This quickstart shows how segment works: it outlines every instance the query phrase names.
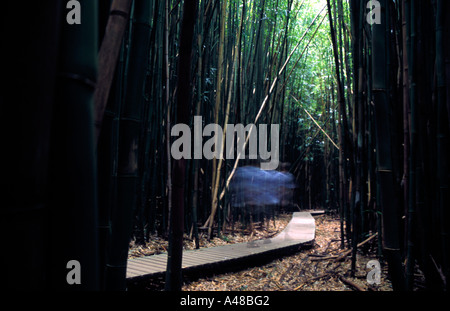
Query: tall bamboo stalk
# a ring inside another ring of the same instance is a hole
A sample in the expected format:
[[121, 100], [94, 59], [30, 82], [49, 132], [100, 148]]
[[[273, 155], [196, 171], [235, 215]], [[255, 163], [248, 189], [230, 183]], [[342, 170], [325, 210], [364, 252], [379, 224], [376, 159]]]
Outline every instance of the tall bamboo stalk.
[[[182, 158], [179, 160], [175, 160], [173, 170], [173, 203], [170, 221], [170, 235], [165, 290], [176, 291], [181, 290], [182, 282], [182, 271], [181, 267], [182, 261], [183, 240], [184, 226], [184, 213], [186, 160]], [[194, 28], [198, 5], [198, 0], [185, 0], [183, 7], [183, 18], [181, 27], [179, 56], [178, 63], [178, 81], [177, 85], [178, 89], [177, 100], [177, 122], [187, 124], [190, 122], [189, 117], [191, 109], [191, 54]]]
[[127, 67], [127, 80], [124, 97], [124, 101], [120, 113], [120, 125], [119, 148], [117, 168], [117, 204], [112, 212], [110, 246], [107, 265], [106, 282], [107, 289], [116, 290], [126, 289], [126, 269], [129, 243], [131, 235], [132, 223], [132, 217], [136, 203], [136, 194], [139, 178], [138, 164], [139, 160], [139, 140], [141, 123], [145, 76], [147, 60], [149, 48], [150, 30], [151, 6], [147, 0], [135, 3], [133, 15], [134, 17], [131, 35], [131, 42]]
[[[348, 127], [347, 114], [345, 106], [345, 101], [339, 66], [338, 50], [331, 12], [331, 5], [329, 0], [327, 0], [327, 5], [333, 49], [334, 62], [336, 75], [337, 87], [337, 99], [339, 107], [339, 116], [340, 122], [338, 122], [339, 142], [339, 162], [340, 200], [341, 215], [349, 220], [346, 216], [347, 212], [347, 194], [346, 169], [345, 160], [347, 156], [348, 132]], [[353, 23], [351, 28], [355, 30], [357, 24]], [[350, 231], [350, 224], [347, 222], [347, 231]], [[341, 245], [342, 247], [344, 242], [341, 237]], [[343, 228], [343, 224], [341, 224], [341, 233]], [[347, 234], [347, 238], [350, 239], [349, 234]], [[354, 15], [356, 13], [352, 11]]]
[[372, 25], [372, 46], [373, 52], [372, 56], [373, 98], [375, 110], [377, 177], [379, 185], [379, 204], [383, 213], [382, 234], [384, 251], [388, 261], [394, 289], [402, 289], [404, 284], [402, 266], [401, 268], [399, 227], [398, 202], [398, 195], [395, 191], [394, 179], [391, 148], [391, 136], [389, 124], [390, 116], [390, 110], [389, 101], [387, 95], [388, 77], [388, 73], [386, 69], [386, 51], [387, 45], [386, 30], [390, 24], [386, 12], [388, 9], [386, 0], [381, 0], [381, 17], [382, 23]]
[[[170, 69], [169, 58], [169, 0], [165, 0], [165, 5], [164, 36], [164, 64], [165, 72], [164, 70], [165, 81], [164, 86], [165, 90], [164, 94], [166, 110], [166, 146], [167, 168], [167, 203], [169, 218], [170, 218], [172, 207], [172, 164], [170, 148], [171, 144], [170, 134], [171, 126], [171, 115], [172, 111], [170, 99], [170, 74], [169, 67]], [[167, 230], [170, 232], [170, 226]]]
[[[228, 121], [230, 113], [232, 94], [234, 82], [234, 78], [238, 59], [237, 55], [239, 52], [239, 46], [241, 30], [243, 25], [243, 14], [241, 17], [240, 26], [237, 31], [237, 40], [232, 54], [233, 62], [230, 80], [230, 84], [227, 97], [227, 102], [225, 116], [223, 137], [225, 137], [227, 132]], [[215, 180], [215, 182], [213, 185], [212, 206], [208, 231], [208, 237], [211, 237], [212, 231], [212, 226], [214, 222], [214, 217], [217, 210], [218, 204], [218, 195], [220, 176], [223, 160], [224, 159], [220, 157]], [[221, 150], [225, 150], [225, 139], [223, 139], [222, 142]]]
[[[222, 4], [219, 15], [220, 23], [219, 45], [218, 48], [218, 64], [217, 73], [215, 101], [214, 116], [214, 123], [219, 125], [219, 114], [222, 102], [222, 89], [225, 79], [223, 78], [225, 70], [224, 69], [225, 66], [224, 61], [225, 37], [225, 23], [227, 12], [227, 0], [224, 0], [220, 3]], [[216, 178], [218, 174], [217, 165], [217, 159], [213, 157], [212, 170], [212, 188], [211, 186], [212, 199], [214, 201], [214, 186], [216, 183]], [[215, 213], [214, 202], [212, 201], [212, 207], [213, 213]], [[216, 140], [215, 145], [217, 149], [219, 142]]]
[[[441, 258], [444, 277], [448, 279], [450, 271], [449, 257], [450, 255], [450, 242], [448, 228], [448, 217], [449, 195], [449, 168], [448, 164], [449, 152], [449, 139], [448, 135], [449, 131], [449, 122], [447, 110], [446, 89], [446, 77], [444, 59], [444, 27], [443, 23], [444, 15], [444, 4], [442, 0], [437, 0], [436, 9], [436, 65], [437, 87], [437, 164], [438, 170], [437, 174], [438, 180], [438, 202], [440, 225], [439, 229], [441, 242]], [[450, 284], [444, 284], [446, 290], [450, 289]]]
[[413, 270], [414, 266], [413, 247], [413, 212], [410, 208], [410, 199], [411, 199], [409, 194], [410, 190], [410, 132], [409, 128], [410, 124], [409, 115], [410, 105], [409, 88], [410, 76], [408, 62], [409, 62], [410, 44], [410, 0], [403, 0], [402, 5], [402, 24], [403, 46], [403, 113], [404, 155], [404, 175], [403, 179], [405, 215], [407, 215], [407, 220], [405, 228], [406, 234], [406, 277], [405, 284], [407, 290], [411, 290], [413, 283]]
[[77, 260], [81, 266], [81, 283], [78, 289], [95, 290], [99, 288], [97, 209], [96, 165], [94, 143], [93, 97], [97, 74], [98, 28], [98, 4], [93, 1], [82, 1], [81, 5], [83, 9], [83, 22], [76, 26], [63, 23], [61, 35], [58, 74], [54, 114], [54, 123], [52, 124], [51, 167], [50, 171], [52, 192], [51, 204], [49, 209], [51, 246], [48, 262], [51, 272], [48, 279], [53, 289], [76, 289], [66, 282], [66, 264], [71, 260]]
[[[197, 44], [198, 57], [197, 70], [197, 101], [194, 116], [198, 116], [201, 115], [202, 105], [203, 100], [202, 97], [203, 83], [202, 85], [203, 75], [203, 51], [202, 47], [203, 39], [203, 20], [199, 19], [198, 27]], [[192, 220], [194, 235], [195, 244], [196, 250], [200, 247], [199, 243], [198, 226], [199, 185], [199, 159], [194, 158], [192, 161], [193, 169], [192, 167], [193, 177], [192, 212]], [[200, 15], [204, 10], [205, 6], [204, 2], [201, 2], [200, 7]]]

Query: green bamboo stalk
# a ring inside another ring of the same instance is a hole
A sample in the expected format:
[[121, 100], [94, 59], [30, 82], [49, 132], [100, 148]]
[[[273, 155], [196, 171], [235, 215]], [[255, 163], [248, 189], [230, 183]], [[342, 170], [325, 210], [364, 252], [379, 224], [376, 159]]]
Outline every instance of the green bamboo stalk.
[[[330, 1], [327, 0], [328, 16], [329, 14], [330, 31], [332, 39], [334, 63], [336, 75], [337, 87], [337, 99], [339, 107], [339, 120], [342, 120], [338, 122], [339, 142], [339, 169], [340, 191], [340, 205], [341, 213], [346, 220], [346, 231], [347, 239], [356, 242], [355, 236], [350, 234], [350, 228], [354, 228], [352, 219], [347, 215], [349, 214], [347, 193], [348, 189], [347, 180], [346, 163], [345, 158], [349, 156], [349, 133], [346, 108], [342, 82], [340, 72], [336, 38], [331, 13], [331, 8]], [[357, 37], [359, 25], [357, 17], [360, 9], [356, 1], [350, 1], [352, 20], [352, 31], [355, 35], [352, 41], [352, 46], [354, 57], [354, 63], [353, 67], [355, 68], [356, 59], [359, 54], [359, 49], [357, 43]], [[344, 244], [342, 237], [341, 246]], [[354, 85], [354, 90], [356, 91], [355, 83]], [[354, 250], [356, 244], [353, 243]]]
[[132, 217], [136, 202], [136, 195], [138, 179], [139, 136], [140, 132], [145, 75], [149, 48], [150, 30], [151, 6], [149, 1], [139, 1], [135, 4], [133, 16], [133, 24], [127, 70], [128, 80], [126, 85], [124, 101], [120, 114], [120, 128], [117, 176], [117, 201], [116, 210], [112, 211], [110, 246], [107, 265], [106, 282], [107, 289], [122, 290], [126, 288], [126, 268], [129, 242], [131, 234]]
[[151, 207], [149, 200], [154, 197], [154, 184], [150, 184], [150, 181], [155, 172], [152, 165], [155, 160], [156, 151], [157, 147], [154, 143], [154, 138], [158, 133], [159, 126], [153, 119], [157, 109], [156, 101], [152, 94], [157, 93], [154, 88], [154, 80], [157, 80], [156, 72], [152, 69], [155, 68], [156, 50], [156, 35], [159, 24], [159, 14], [158, 1], [152, 1], [152, 8], [153, 14], [152, 23], [149, 41], [150, 47], [149, 51], [148, 66], [146, 73], [146, 79], [144, 91], [144, 105], [142, 118], [143, 122], [141, 128], [140, 141], [141, 149], [140, 147], [139, 161], [140, 189], [138, 192], [141, 194], [138, 199], [137, 211], [138, 213], [136, 221], [141, 233], [137, 232], [139, 234], [136, 238], [136, 243], [140, 243], [145, 244], [154, 228], [154, 220], [148, 218], [153, 215], [149, 211]]
[[[56, 90], [56, 99], [57, 105], [55, 105], [51, 157], [53, 165], [50, 172], [54, 194], [51, 201], [50, 215], [50, 223], [51, 249], [48, 264], [51, 270], [50, 281], [51, 287], [55, 289], [79, 289], [94, 290], [99, 288], [97, 217], [96, 167], [94, 146], [93, 95], [97, 77], [98, 25], [98, 7], [96, 1], [81, 1], [82, 13], [82, 20], [81, 24], [70, 25], [64, 22], [61, 34], [59, 68], [59, 78]], [[77, 260], [81, 266], [81, 283], [75, 287], [66, 281], [67, 270], [65, 265], [71, 260]]]
[[[127, 31], [128, 17], [122, 15], [118, 18], [116, 13], [112, 14], [113, 8], [108, 5], [106, 13], [108, 21], [99, 54], [99, 81], [94, 94], [94, 116], [97, 120], [97, 125], [94, 119], [96, 145], [97, 149], [98, 171], [98, 197], [99, 219], [99, 255], [100, 277], [100, 287], [103, 291], [106, 287], [106, 272], [107, 258], [111, 228], [111, 213], [116, 203], [115, 195], [117, 190], [114, 185], [117, 172], [115, 164], [117, 159], [117, 145], [119, 125], [119, 118], [120, 108], [123, 96], [123, 85], [125, 65], [125, 57], [127, 50], [122, 42], [127, 41], [122, 38], [124, 37], [128, 38]], [[111, 90], [110, 94], [104, 94], [106, 88], [110, 78], [114, 86]], [[114, 38], [119, 28], [123, 27], [123, 33], [120, 38]], [[106, 106], [104, 112], [99, 111], [101, 101], [105, 101]], [[113, 62], [114, 58], [115, 48], [118, 48], [116, 63]], [[120, 2], [116, 2], [115, 9]], [[103, 118], [100, 123], [98, 117]]]
[[[170, 227], [169, 246], [165, 289], [171, 291], [177, 291], [181, 290], [182, 282], [182, 271], [181, 267], [182, 261], [183, 244], [184, 222], [184, 213], [186, 161], [183, 157], [182, 159], [174, 161], [173, 172], [173, 204], [170, 219]], [[189, 125], [191, 100], [190, 92], [191, 62], [192, 42], [196, 16], [198, 5], [198, 0], [185, 0], [183, 7], [183, 18], [181, 27], [179, 56], [178, 63], [178, 81], [177, 85], [178, 89], [177, 100], [177, 122]]]
[[[227, 14], [227, 0], [222, 0], [220, 12], [219, 16], [220, 22], [220, 27], [218, 53], [218, 65], [216, 85], [216, 94], [214, 112], [214, 123], [219, 125], [219, 113], [221, 108], [222, 102], [222, 85], [224, 84], [224, 80], [223, 76], [225, 64], [224, 65], [225, 33], [225, 22]], [[214, 200], [214, 188], [216, 177], [218, 173], [217, 167], [217, 159], [213, 157], [212, 168], [212, 185], [211, 190], [212, 196], [212, 200]], [[218, 141], [216, 141], [214, 145], [218, 146]], [[212, 202], [212, 209], [214, 209], [214, 202]], [[215, 211], [211, 212], [215, 214]]]
[[343, 125], [343, 132], [344, 138], [342, 147], [344, 151], [350, 158], [352, 158], [351, 154], [346, 150], [349, 150], [348, 146], [349, 137], [349, 133], [347, 115], [345, 106], [345, 102], [344, 89], [342, 84], [339, 63], [338, 48], [336, 38], [335, 31], [331, 14], [331, 5], [329, 0], [327, 0], [327, 5], [331, 36], [332, 40], [334, 60], [335, 60], [335, 66], [337, 81], [338, 100], [340, 108]]
[[[235, 83], [234, 82], [235, 70], [236, 72], [238, 58], [240, 37], [241, 31], [243, 24], [243, 19], [241, 17], [240, 26], [237, 32], [237, 41], [234, 47], [234, 51], [232, 52], [233, 62], [230, 81], [230, 85], [228, 90], [226, 110], [225, 115], [224, 126], [224, 130], [223, 137], [227, 136], [226, 135], [227, 127], [230, 113], [232, 94], [233, 87]], [[210, 239], [212, 232], [212, 226], [214, 222], [214, 217], [217, 210], [218, 205], [219, 201], [218, 196], [220, 176], [222, 166], [223, 162], [223, 159], [219, 159], [215, 182], [213, 185], [212, 204], [211, 213], [208, 231], [208, 236]], [[221, 150], [225, 150], [225, 138], [222, 142]]]
[[[444, 28], [443, 24], [444, 14], [444, 4], [442, 0], [437, 0], [436, 5], [436, 65], [437, 87], [437, 155], [437, 173], [439, 190], [438, 191], [438, 211], [440, 222], [440, 232], [443, 273], [448, 280], [450, 270], [449, 259], [450, 251], [450, 244], [448, 228], [448, 218], [449, 214], [447, 211], [449, 205], [449, 168], [448, 164], [449, 154], [448, 124], [449, 124], [446, 102], [446, 77], [444, 59]], [[448, 290], [450, 286], [447, 282], [446, 289]]]
[[403, 14], [403, 34], [404, 38], [403, 53], [403, 63], [404, 71], [403, 75], [404, 85], [403, 104], [404, 132], [404, 173], [405, 177], [404, 188], [404, 202], [407, 216], [406, 231], [406, 275], [405, 285], [407, 290], [412, 290], [413, 280], [413, 272], [415, 260], [413, 254], [413, 248], [414, 244], [413, 240], [414, 212], [412, 208], [414, 203], [410, 201], [412, 198], [410, 194], [413, 191], [414, 183], [411, 183], [410, 170], [411, 165], [410, 158], [415, 150], [411, 150], [410, 143], [409, 116], [410, 102], [410, 86], [411, 68], [409, 68], [411, 53], [410, 35], [411, 21], [410, 17], [411, 11], [410, 4], [410, 0], [403, 0], [402, 6]]
[[388, 9], [386, 0], [380, 1], [381, 7], [381, 24], [376, 24], [372, 25], [372, 70], [373, 84], [372, 88], [375, 113], [377, 176], [379, 187], [379, 202], [383, 215], [382, 229], [383, 249], [388, 261], [394, 289], [402, 289], [404, 285], [403, 274], [400, 255], [399, 219], [398, 210], [398, 195], [395, 191], [393, 168], [391, 149], [391, 136], [389, 123], [390, 117], [390, 112], [389, 101], [387, 95], [388, 79], [386, 50], [388, 46], [387, 43], [386, 31], [390, 24], [386, 12]]
[[[165, 91], [164, 95], [166, 111], [166, 147], [167, 169], [167, 204], [169, 219], [171, 218], [172, 204], [172, 163], [170, 153], [170, 149], [171, 141], [170, 136], [172, 107], [170, 99], [170, 84], [169, 61], [169, 0], [165, 0], [165, 6], [164, 13], [165, 11], [164, 28], [164, 40], [163, 38], [164, 46], [163, 50], [164, 52], [164, 69], [165, 67], [164, 75], [165, 79], [164, 83]], [[169, 233], [171, 230], [169, 221], [169, 229]]]

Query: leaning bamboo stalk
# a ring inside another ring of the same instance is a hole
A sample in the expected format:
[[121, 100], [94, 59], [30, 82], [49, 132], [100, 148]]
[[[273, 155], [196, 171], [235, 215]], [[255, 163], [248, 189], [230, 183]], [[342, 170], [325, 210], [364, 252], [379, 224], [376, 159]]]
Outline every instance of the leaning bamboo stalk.
[[[347, 256], [351, 254], [353, 250], [353, 248], [351, 248], [341, 253], [335, 260], [335, 261], [339, 261], [344, 260]], [[357, 248], [359, 248], [367, 243], [373, 239], [378, 236], [378, 232], [369, 237], [365, 240], [357, 244]]]
[[304, 108], [302, 104], [291, 94], [290, 94], [293, 99], [298, 103], [311, 119], [317, 126], [326, 136], [329, 140], [338, 150], [340, 149], [339, 147], [328, 134], [318, 123], [314, 118], [307, 110], [308, 109]]
[[114, 0], [111, 6], [110, 13], [103, 41], [98, 56], [99, 67], [98, 80], [94, 95], [94, 118], [95, 130], [94, 143], [97, 145], [102, 122], [108, 99], [109, 94], [115, 71], [124, 32], [128, 21], [132, 0]]
[[343, 283], [352, 287], [359, 291], [366, 291], [365, 289], [356, 283], [351, 280], [344, 277], [343, 276], [339, 276], [339, 281], [340, 279]]

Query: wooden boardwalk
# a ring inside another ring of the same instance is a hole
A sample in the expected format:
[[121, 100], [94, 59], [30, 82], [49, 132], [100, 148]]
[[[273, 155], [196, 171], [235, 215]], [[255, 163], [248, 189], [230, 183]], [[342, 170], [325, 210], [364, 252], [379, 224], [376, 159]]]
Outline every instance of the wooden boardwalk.
[[[260, 240], [249, 243], [232, 244], [215, 247], [184, 251], [182, 262], [183, 272], [188, 273], [211, 271], [216, 272], [226, 267], [231, 267], [233, 271], [239, 266], [244, 266], [262, 260], [266, 260], [283, 256], [293, 252], [297, 251], [302, 247], [311, 245], [315, 237], [315, 221], [310, 212], [296, 212], [284, 230], [273, 238]], [[154, 255], [139, 258], [129, 259], [127, 265], [127, 277], [128, 281], [134, 281], [146, 278], [158, 277], [164, 275], [166, 270], [167, 257], [167, 253]]]

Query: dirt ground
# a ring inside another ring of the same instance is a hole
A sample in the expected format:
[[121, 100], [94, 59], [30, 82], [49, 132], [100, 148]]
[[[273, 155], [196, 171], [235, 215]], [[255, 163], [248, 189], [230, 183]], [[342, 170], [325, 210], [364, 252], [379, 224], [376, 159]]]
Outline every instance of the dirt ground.
[[[295, 254], [271, 262], [265, 265], [251, 268], [237, 272], [211, 276], [203, 278], [184, 284], [182, 291], [322, 291], [392, 291], [392, 285], [387, 276], [387, 266], [381, 262], [380, 284], [369, 284], [366, 277], [373, 270], [366, 264], [371, 260], [376, 260], [377, 237], [373, 238], [362, 247], [358, 249], [355, 274], [351, 275], [351, 254], [345, 253], [347, 249], [340, 249], [340, 220], [331, 215], [314, 216], [316, 220], [316, 237], [313, 246], [309, 249], [305, 249]], [[257, 226], [253, 231], [253, 235], [247, 230], [235, 230], [234, 235], [226, 231], [221, 237], [217, 237], [208, 242], [205, 235], [200, 236], [200, 247], [212, 247], [232, 243], [239, 243], [274, 235], [285, 227], [292, 216], [288, 214], [279, 216], [274, 223]], [[129, 258], [144, 256], [164, 252], [167, 248], [167, 241], [160, 238], [155, 237], [145, 246], [130, 245]], [[194, 249], [194, 242], [185, 237], [185, 249]]]

